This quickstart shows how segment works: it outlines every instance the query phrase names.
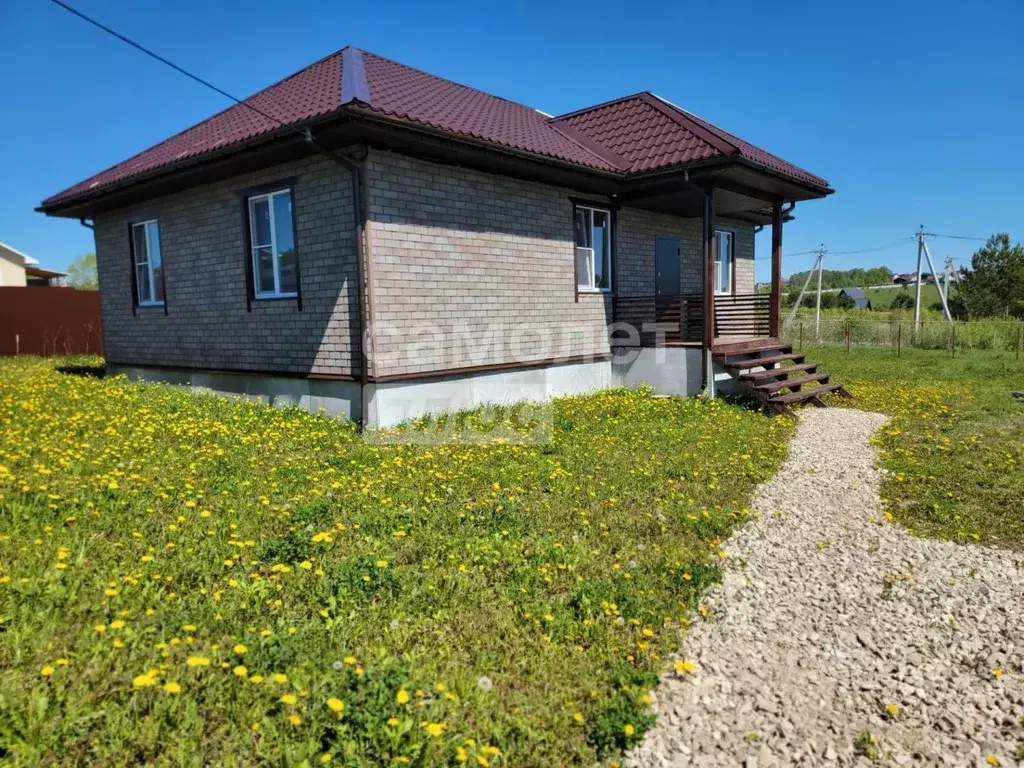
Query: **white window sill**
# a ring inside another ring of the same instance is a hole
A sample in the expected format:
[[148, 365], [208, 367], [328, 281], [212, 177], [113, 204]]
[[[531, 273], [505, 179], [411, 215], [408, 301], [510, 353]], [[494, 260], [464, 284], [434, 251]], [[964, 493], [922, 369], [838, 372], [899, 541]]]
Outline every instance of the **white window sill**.
[[582, 293], [593, 294], [608, 294], [612, 292], [612, 289], [594, 288], [590, 287], [578, 286], [578, 292], [582, 294]]
[[165, 302], [141, 302], [136, 305], [138, 309], [155, 308], [165, 308]]
[[255, 300], [268, 300], [291, 299], [297, 298], [297, 292], [293, 292], [291, 293], [269, 294], [256, 294], [254, 297]]

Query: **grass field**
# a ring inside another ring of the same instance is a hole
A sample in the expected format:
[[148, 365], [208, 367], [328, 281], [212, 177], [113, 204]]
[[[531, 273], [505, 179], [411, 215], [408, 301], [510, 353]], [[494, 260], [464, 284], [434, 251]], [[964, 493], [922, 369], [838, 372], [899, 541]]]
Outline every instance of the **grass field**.
[[[901, 294], [907, 294], [913, 299], [916, 295], [916, 287], [912, 285], [905, 288], [867, 288], [863, 289], [865, 295], [871, 302], [873, 311], [885, 310], [889, 309], [893, 300]], [[933, 284], [923, 284], [921, 288], [921, 295], [922, 309], [929, 309], [935, 303], [940, 301], [937, 287]]]
[[818, 362], [857, 397], [850, 406], [892, 414], [893, 421], [879, 433], [883, 467], [888, 470], [882, 489], [889, 514], [915, 532], [967, 542], [978, 542], [1024, 550], [1024, 401], [1013, 399], [1008, 392], [1024, 390], [1024, 361], [1016, 361], [1011, 353], [971, 351], [952, 359], [947, 351], [905, 349], [899, 358], [893, 349], [853, 348], [849, 355], [837, 347], [805, 348], [808, 359]]
[[0, 757], [10, 764], [114, 765], [589, 765], [634, 743], [651, 723], [647, 695], [678, 643], [702, 589], [719, 576], [719, 542], [745, 515], [749, 491], [778, 468], [793, 424], [723, 403], [653, 397], [650, 392], [616, 391], [555, 401], [553, 440], [540, 444], [381, 445], [367, 442], [346, 426], [296, 410], [280, 410], [157, 386], [59, 373], [45, 361], [0, 361]]

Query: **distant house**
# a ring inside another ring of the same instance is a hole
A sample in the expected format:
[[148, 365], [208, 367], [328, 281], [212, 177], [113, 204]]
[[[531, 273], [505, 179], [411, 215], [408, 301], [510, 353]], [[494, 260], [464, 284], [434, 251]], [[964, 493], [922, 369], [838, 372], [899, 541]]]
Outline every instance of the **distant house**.
[[847, 287], [840, 290], [840, 296], [846, 296], [853, 300], [857, 309], [864, 309], [871, 310], [872, 306], [870, 301], [865, 295], [862, 289], [853, 287]]
[[0, 241], [0, 286], [9, 287], [30, 287], [63, 285], [66, 273], [43, 269], [38, 266], [39, 261]]
[[906, 285], [915, 281], [915, 273], [895, 273], [892, 278], [892, 283], [899, 285]]

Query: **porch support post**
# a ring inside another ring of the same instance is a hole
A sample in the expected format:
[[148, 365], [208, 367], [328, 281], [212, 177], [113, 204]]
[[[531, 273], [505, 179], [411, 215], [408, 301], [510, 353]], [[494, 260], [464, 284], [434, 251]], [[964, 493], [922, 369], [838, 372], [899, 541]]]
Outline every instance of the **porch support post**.
[[772, 215], [771, 288], [769, 316], [770, 331], [769, 335], [774, 338], [781, 338], [782, 298], [782, 203], [778, 201], [772, 205]]
[[715, 250], [716, 244], [715, 231], [714, 188], [709, 186], [704, 189], [702, 233], [704, 246], [704, 267], [703, 290], [704, 321], [702, 347], [704, 394], [705, 398], [715, 398], [712, 352], [715, 335]]

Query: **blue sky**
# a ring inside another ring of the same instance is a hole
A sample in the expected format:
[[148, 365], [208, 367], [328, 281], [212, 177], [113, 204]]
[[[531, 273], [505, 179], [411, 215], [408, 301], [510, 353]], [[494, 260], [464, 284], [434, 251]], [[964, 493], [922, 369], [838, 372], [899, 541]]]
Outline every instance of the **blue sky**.
[[[349, 43], [555, 114], [644, 89], [654, 92], [828, 179], [838, 192], [826, 200], [799, 204], [797, 221], [785, 227], [785, 251], [795, 254], [825, 244], [832, 252], [854, 251], [892, 243], [923, 225], [937, 233], [983, 237], [1000, 230], [1024, 239], [1024, 45], [1024, 4], [1018, 1], [789, 2], [538, 3], [348, 2], [313, 0], [291, 4], [229, 0], [69, 0], [73, 5], [238, 96], [245, 96]], [[0, 83], [0, 167], [4, 181], [0, 239], [51, 266], [63, 269], [78, 254], [93, 250], [92, 234], [75, 222], [48, 218], [32, 210], [44, 198], [226, 107], [226, 100], [88, 25], [47, 0], [0, 3], [0, 46], [6, 61]], [[830, 256], [827, 268], [886, 264], [898, 270], [912, 269], [916, 247], [908, 238], [907, 245], [881, 252]], [[932, 253], [967, 260], [978, 243], [938, 239]], [[811, 266], [813, 256], [793, 256], [786, 261], [786, 274]], [[767, 231], [758, 240], [758, 257], [768, 256]], [[758, 261], [759, 279], [766, 279], [768, 259]]]

